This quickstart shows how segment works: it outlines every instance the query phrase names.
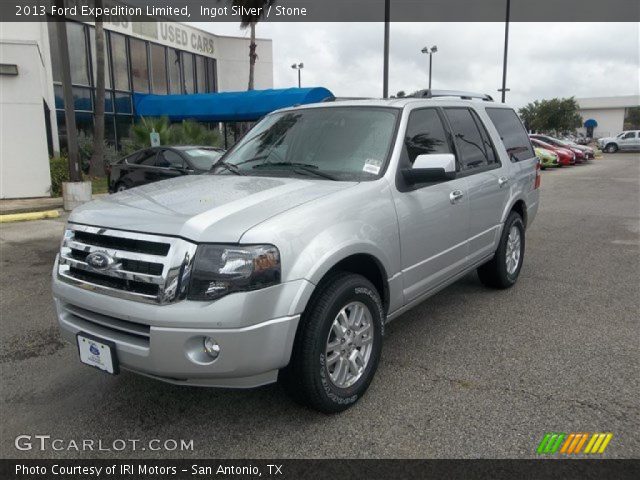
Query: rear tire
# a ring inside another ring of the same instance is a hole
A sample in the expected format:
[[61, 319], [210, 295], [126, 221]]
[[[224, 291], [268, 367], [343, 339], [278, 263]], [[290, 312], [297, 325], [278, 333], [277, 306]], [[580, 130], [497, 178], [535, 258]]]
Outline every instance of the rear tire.
[[280, 372], [279, 380], [291, 397], [299, 403], [324, 413], [336, 413], [348, 409], [364, 394], [373, 379], [381, 353], [384, 328], [384, 313], [379, 294], [374, 286], [363, 276], [346, 272], [339, 272], [320, 284], [303, 315], [295, 340], [290, 364]]
[[604, 149], [604, 152], [609, 153], [614, 153], [618, 150], [618, 146], [617, 145], [613, 143], [610, 143], [606, 145]]
[[509, 288], [515, 284], [518, 278], [524, 260], [525, 244], [525, 230], [523, 221], [520, 215], [516, 212], [511, 211], [504, 225], [498, 248], [492, 260], [481, 266], [477, 270], [480, 281], [485, 285], [493, 288], [504, 289]]
[[118, 182], [115, 187], [115, 192], [119, 192], [124, 191], [130, 188], [125, 182]]

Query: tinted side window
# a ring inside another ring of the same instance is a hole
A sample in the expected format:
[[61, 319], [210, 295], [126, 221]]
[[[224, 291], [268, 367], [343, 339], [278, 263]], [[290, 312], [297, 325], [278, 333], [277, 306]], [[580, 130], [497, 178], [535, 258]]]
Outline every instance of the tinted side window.
[[175, 152], [170, 150], [164, 150], [158, 155], [157, 166], [162, 167], [175, 167], [180, 168], [184, 166], [184, 162], [181, 156]]
[[510, 109], [494, 108], [487, 108], [486, 111], [499, 134], [509, 156], [512, 161], [520, 161], [532, 158], [535, 155], [527, 134], [519, 118], [514, 111]]
[[635, 132], [628, 132], [628, 133], [624, 135], [623, 139], [626, 139], [635, 138]]
[[482, 167], [487, 166], [496, 162], [495, 154], [489, 141], [489, 137], [486, 131], [479, 121], [475, 119], [471, 110], [464, 108], [447, 108], [445, 111], [453, 133], [458, 153], [458, 159], [460, 166], [460, 171], [467, 171]]
[[452, 153], [441, 119], [436, 109], [423, 109], [413, 111], [410, 115], [405, 136], [405, 147], [409, 162], [412, 164], [417, 156], [421, 154], [440, 153]]
[[155, 166], [156, 155], [156, 151], [152, 150], [142, 152], [137, 158], [136, 158], [134, 162], [128, 162], [133, 163], [140, 165], [151, 166]]

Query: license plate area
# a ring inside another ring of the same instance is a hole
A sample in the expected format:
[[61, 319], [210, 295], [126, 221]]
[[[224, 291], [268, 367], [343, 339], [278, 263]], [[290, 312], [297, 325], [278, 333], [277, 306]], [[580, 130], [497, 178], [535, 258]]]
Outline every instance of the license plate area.
[[80, 331], [76, 336], [77, 343], [80, 360], [83, 363], [113, 375], [119, 374], [119, 368], [116, 349], [114, 342], [91, 335]]

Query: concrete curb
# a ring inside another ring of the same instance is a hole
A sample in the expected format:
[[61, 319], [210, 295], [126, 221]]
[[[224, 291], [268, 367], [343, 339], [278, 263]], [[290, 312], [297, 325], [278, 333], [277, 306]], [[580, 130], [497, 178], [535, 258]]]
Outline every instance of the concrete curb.
[[0, 223], [17, 222], [21, 221], [38, 220], [49, 218], [57, 218], [61, 215], [58, 210], [48, 210], [46, 211], [20, 213], [0, 215]]

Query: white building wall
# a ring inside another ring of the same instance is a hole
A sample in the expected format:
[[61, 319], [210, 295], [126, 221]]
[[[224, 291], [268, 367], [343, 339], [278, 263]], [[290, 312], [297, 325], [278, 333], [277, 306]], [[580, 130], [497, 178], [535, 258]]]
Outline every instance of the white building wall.
[[[218, 86], [218, 91], [241, 91], [247, 89], [249, 76], [249, 46], [250, 42], [249, 38], [229, 37], [217, 37], [217, 47], [215, 57], [217, 58]], [[272, 40], [256, 39], [257, 46], [256, 53], [258, 57], [255, 67], [254, 80], [256, 90], [273, 88], [273, 71]]]
[[[3, 37], [0, 43], [0, 57], [5, 64], [16, 64], [19, 72], [17, 76], [0, 75], [0, 198], [18, 198], [48, 196], [50, 192], [50, 181], [49, 160], [43, 101], [46, 96], [47, 70], [40, 42], [36, 37], [40, 37], [39, 24], [14, 23], [9, 25], [22, 27], [23, 32], [15, 32], [17, 38], [12, 39], [3, 32]], [[56, 124], [53, 118], [52, 127]], [[50, 109], [54, 105], [49, 103]]]
[[[587, 109], [578, 111], [583, 118], [583, 122], [589, 119], [595, 119], [599, 125], [594, 128], [594, 138], [598, 138], [610, 136], [614, 136], [623, 131], [623, 127], [625, 112], [625, 108], [616, 107], [618, 108]], [[586, 128], [583, 127], [577, 130], [586, 135]]]

